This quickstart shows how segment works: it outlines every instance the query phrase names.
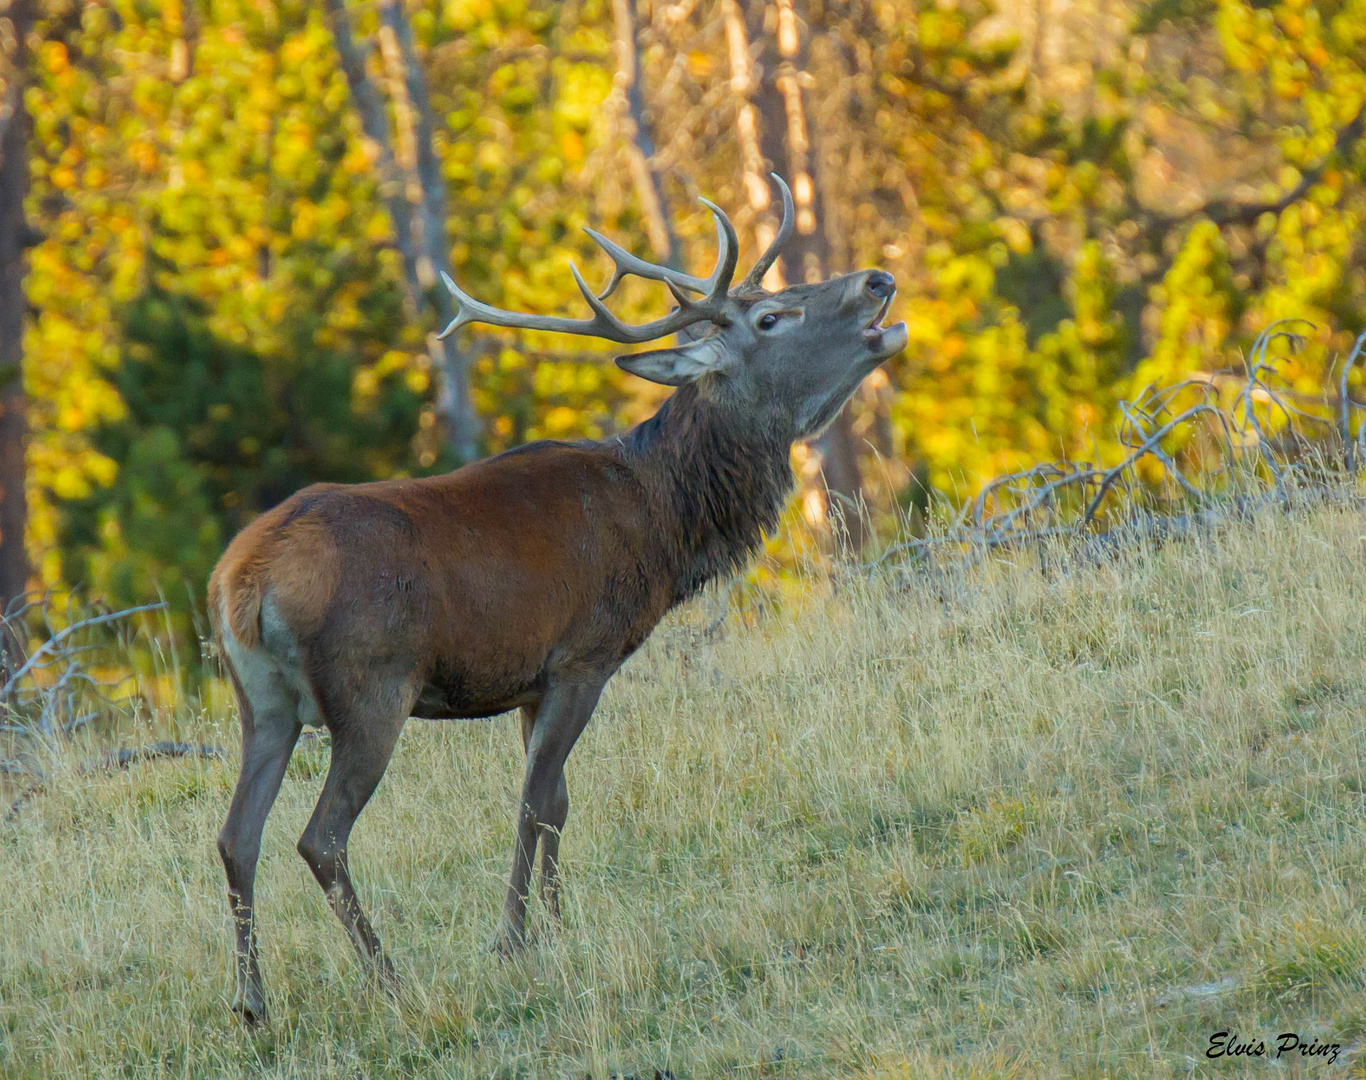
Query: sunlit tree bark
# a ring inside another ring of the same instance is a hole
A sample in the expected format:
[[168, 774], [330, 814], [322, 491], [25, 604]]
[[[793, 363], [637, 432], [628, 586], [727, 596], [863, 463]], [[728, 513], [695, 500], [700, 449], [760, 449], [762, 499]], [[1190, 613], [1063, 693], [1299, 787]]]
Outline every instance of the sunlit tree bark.
[[[798, 231], [781, 258], [782, 277], [789, 282], [817, 281], [850, 268], [834, 265], [826, 231], [821, 227], [823, 199], [814, 165], [813, 137], [803, 89], [808, 59], [809, 30], [799, 23], [799, 13], [791, 0], [778, 0], [777, 4], [752, 3], [748, 12], [750, 33], [763, 42], [760, 77], [755, 99], [759, 111], [762, 156], [792, 185]], [[844, 546], [855, 555], [862, 547], [865, 538], [863, 494], [857, 442], [851, 431], [850, 406], [845, 408], [816, 443], [827, 516]]]
[[[769, 213], [771, 198], [759, 128], [759, 113], [753, 98], [761, 88], [755, 78], [755, 65], [751, 50], [750, 28], [746, 24], [746, 13], [736, 0], [725, 0], [723, 9], [730, 74], [730, 87], [736, 110], [735, 132], [739, 145], [744, 191], [753, 218], [756, 250], [766, 249], [776, 234], [776, 226]], [[781, 267], [775, 263], [762, 283], [771, 290], [781, 287], [783, 280]], [[762, 34], [762, 18], [758, 25]]]
[[620, 97], [621, 124], [632, 177], [650, 245], [656, 258], [667, 265], [682, 268], [682, 253], [659, 172], [655, 164], [656, 142], [640, 78], [635, 0], [613, 0], [616, 65], [614, 92]]

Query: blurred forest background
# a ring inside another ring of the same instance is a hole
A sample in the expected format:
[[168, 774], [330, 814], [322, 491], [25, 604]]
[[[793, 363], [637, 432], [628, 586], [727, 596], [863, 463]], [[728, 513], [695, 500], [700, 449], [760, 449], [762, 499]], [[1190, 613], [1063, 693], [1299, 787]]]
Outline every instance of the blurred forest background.
[[[700, 269], [713, 259], [712, 221], [695, 196], [707, 194], [731, 213], [748, 250], [766, 245], [778, 222], [769, 169], [788, 178], [798, 199], [799, 240], [770, 283], [880, 265], [896, 273], [910, 347], [870, 379], [820, 444], [794, 454], [805, 491], [793, 510], [819, 533], [831, 500], [866, 501], [870, 531], [854, 523], [852, 542], [870, 551], [933, 492], [959, 502], [995, 475], [1058, 457], [1115, 461], [1117, 402], [1192, 375], [1237, 380], [1244, 348], [1272, 319], [1305, 318], [1318, 328], [1284, 370], [1293, 392], [1320, 395], [1331, 360], [1366, 326], [1366, 250], [1358, 220], [1366, 206], [1366, 0], [677, 0], [0, 0], [0, 594], [79, 586], [115, 605], [143, 602], [161, 591], [185, 613], [225, 543], [251, 517], [306, 484], [437, 472], [537, 437], [604, 436], [648, 416], [662, 396], [568, 338], [480, 329], [437, 341], [451, 307], [436, 277], [446, 267], [472, 294], [500, 306], [553, 314], [581, 310], [567, 262], [601, 282], [609, 268], [581, 227], [598, 227], [649, 258]], [[668, 298], [640, 282], [613, 302], [629, 317], [662, 313]]]

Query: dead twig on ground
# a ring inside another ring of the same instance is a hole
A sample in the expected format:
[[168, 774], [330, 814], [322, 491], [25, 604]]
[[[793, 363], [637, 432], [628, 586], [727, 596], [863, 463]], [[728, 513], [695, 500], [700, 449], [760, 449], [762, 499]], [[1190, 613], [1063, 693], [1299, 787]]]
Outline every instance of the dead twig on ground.
[[109, 751], [99, 758], [79, 765], [78, 772], [85, 773], [125, 769], [136, 763], [156, 759], [192, 757], [202, 759], [221, 760], [224, 754], [222, 747], [170, 741], [159, 741], [146, 746], [119, 749]]

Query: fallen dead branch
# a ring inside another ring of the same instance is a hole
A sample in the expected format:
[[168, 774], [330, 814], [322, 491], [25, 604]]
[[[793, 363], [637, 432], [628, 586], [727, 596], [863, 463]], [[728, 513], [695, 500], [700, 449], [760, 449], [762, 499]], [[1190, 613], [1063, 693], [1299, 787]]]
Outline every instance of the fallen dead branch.
[[178, 758], [223, 759], [223, 749], [215, 746], [167, 741], [159, 741], [146, 746], [112, 750], [95, 760], [83, 763], [78, 767], [78, 771], [84, 773], [125, 769], [136, 763], [161, 758]]

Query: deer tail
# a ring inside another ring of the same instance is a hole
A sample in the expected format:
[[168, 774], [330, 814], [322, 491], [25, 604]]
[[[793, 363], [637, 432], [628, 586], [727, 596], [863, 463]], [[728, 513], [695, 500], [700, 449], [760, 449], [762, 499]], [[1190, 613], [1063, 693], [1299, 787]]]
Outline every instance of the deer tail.
[[249, 556], [233, 558], [236, 553], [230, 548], [211, 577], [207, 597], [210, 615], [215, 632], [221, 638], [226, 630], [243, 648], [255, 648], [261, 643], [261, 610], [267, 583], [266, 560]]

